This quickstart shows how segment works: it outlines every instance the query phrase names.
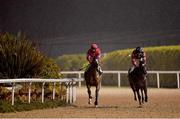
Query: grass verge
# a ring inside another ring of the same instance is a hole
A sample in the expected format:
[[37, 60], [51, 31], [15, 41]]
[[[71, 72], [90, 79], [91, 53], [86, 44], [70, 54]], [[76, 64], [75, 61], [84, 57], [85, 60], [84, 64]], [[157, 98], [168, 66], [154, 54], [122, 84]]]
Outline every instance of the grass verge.
[[19, 112], [24, 111], [28, 111], [36, 109], [41, 109], [50, 108], [54, 108], [62, 106], [64, 106], [68, 105], [64, 102], [66, 101], [58, 100], [51, 101], [53, 100], [49, 101], [47, 101], [43, 103], [42, 103], [38, 101], [29, 103], [24, 103], [16, 101], [14, 106], [11, 105], [11, 103], [4, 101], [0, 101], [0, 113], [17, 112], [15, 111]]

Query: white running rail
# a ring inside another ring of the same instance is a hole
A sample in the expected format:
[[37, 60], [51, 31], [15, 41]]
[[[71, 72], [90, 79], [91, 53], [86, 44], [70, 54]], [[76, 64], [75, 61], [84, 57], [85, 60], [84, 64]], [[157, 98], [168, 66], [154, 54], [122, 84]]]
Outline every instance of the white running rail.
[[14, 99], [15, 87], [15, 83], [22, 83], [24, 82], [29, 83], [28, 100], [29, 104], [31, 100], [31, 85], [32, 83], [36, 83], [38, 82], [42, 83], [42, 103], [44, 103], [44, 84], [47, 83], [54, 83], [53, 92], [53, 99], [55, 99], [55, 87], [56, 83], [65, 83], [66, 85], [66, 103], [72, 103], [76, 101], [76, 85], [75, 87], [76, 82], [83, 81], [83, 79], [81, 78], [72, 78], [56, 79], [47, 79], [31, 78], [24, 78], [20, 79], [0, 79], [0, 83], [12, 83], [12, 105], [14, 105]]
[[[176, 74], [177, 78], [177, 88], [180, 88], [180, 78], [179, 77], [180, 71], [147, 71], [149, 75], [150, 74], [156, 74], [157, 78], [157, 88], [160, 88], [160, 80], [159, 75], [162, 74]], [[118, 87], [122, 86], [121, 85], [121, 74], [126, 74], [129, 72], [127, 71], [120, 71], [116, 70], [118, 71], [103, 71], [103, 74], [118, 74], [118, 79], [117, 77], [118, 81]], [[78, 74], [78, 78], [81, 78], [81, 75], [85, 72], [81, 71], [63, 71], [59, 73], [64, 74]], [[81, 82], [79, 82], [79, 86], [81, 86]]]

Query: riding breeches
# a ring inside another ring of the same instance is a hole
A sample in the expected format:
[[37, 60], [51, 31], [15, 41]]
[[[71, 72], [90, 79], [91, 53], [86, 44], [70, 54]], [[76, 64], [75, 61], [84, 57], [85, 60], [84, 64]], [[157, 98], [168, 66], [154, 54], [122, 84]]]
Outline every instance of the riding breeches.
[[97, 69], [100, 75], [103, 73], [102, 69], [100, 65], [99, 64]]

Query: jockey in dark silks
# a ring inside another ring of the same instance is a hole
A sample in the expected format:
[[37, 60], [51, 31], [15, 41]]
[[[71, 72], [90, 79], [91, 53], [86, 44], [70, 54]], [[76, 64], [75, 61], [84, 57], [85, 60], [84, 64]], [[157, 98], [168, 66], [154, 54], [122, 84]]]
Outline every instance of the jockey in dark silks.
[[[90, 64], [90, 66], [94, 58], [98, 63], [99, 63], [101, 56], [101, 51], [97, 44], [93, 43], [95, 44], [91, 44], [91, 48], [88, 50], [87, 55], [87, 60], [88, 60]], [[101, 68], [99, 64], [97, 70], [99, 72], [99, 76], [100, 75], [103, 73]]]
[[142, 69], [143, 74], [146, 76], [147, 75], [146, 66], [146, 53], [142, 50], [144, 49], [140, 47], [136, 47], [135, 51], [134, 49], [131, 56], [131, 61], [133, 65], [133, 66], [129, 71], [129, 73], [133, 72], [134, 69], [138, 67], [141, 67]]

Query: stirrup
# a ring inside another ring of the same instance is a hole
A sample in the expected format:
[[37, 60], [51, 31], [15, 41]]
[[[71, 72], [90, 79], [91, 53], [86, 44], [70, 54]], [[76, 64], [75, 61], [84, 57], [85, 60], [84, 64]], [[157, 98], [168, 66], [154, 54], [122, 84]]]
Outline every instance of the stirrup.
[[101, 71], [99, 71], [99, 75], [102, 75], [104, 73]]
[[148, 79], [147, 78], [147, 74], [144, 75], [144, 80]]

